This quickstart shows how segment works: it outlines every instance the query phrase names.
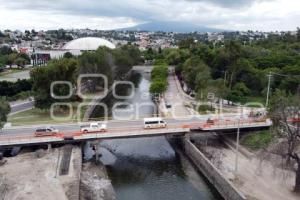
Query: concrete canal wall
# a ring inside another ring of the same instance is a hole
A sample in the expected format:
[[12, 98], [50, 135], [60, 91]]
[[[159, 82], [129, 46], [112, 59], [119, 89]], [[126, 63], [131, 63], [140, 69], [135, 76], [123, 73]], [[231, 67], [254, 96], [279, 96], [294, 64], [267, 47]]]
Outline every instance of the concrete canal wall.
[[214, 185], [217, 190], [225, 200], [246, 200], [246, 198], [230, 181], [226, 179], [214, 165], [205, 156], [188, 138], [184, 138], [186, 139], [183, 139], [184, 149], [186, 154], [193, 162], [197, 167], [205, 176], [210, 182], [213, 186]]

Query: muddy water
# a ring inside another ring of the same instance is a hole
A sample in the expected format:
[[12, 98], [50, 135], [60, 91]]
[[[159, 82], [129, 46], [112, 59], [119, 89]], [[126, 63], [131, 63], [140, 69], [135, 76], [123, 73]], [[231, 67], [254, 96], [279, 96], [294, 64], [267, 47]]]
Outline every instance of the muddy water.
[[[100, 145], [102, 155], [101, 160], [105, 165], [117, 196], [118, 200], [154, 200], [158, 199], [167, 200], [206, 200], [219, 199], [219, 197], [212, 188], [195, 169], [188, 159], [184, 155], [173, 148], [165, 137], [154, 137], [152, 138], [124, 139], [102, 141]], [[151, 98], [143, 93], [148, 93], [150, 83], [149, 78], [149, 74], [142, 74], [138, 87], [135, 90], [135, 94], [133, 98], [125, 101], [133, 104], [138, 103], [151, 103]], [[137, 112], [144, 117], [153, 115], [155, 109], [151, 107], [144, 107]], [[88, 148], [85, 152], [85, 159], [90, 159], [92, 155], [92, 151]]]

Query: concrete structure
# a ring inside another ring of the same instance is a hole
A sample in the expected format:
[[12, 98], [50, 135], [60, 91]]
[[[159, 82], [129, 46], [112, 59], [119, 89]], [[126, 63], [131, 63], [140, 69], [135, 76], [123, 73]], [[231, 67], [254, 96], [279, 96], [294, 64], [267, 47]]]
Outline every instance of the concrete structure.
[[[55, 127], [62, 131], [55, 136], [47, 137], [35, 137], [34, 134], [36, 127], [24, 127], [8, 129], [4, 130], [0, 138], [0, 146], [11, 146], [34, 145], [38, 144], [61, 143], [66, 143], [86, 140], [105, 139], [131, 138], [142, 137], [147, 137], [165, 135], [182, 135], [191, 131], [206, 131], [208, 130], [202, 130], [201, 127], [206, 127], [207, 124], [205, 118], [197, 118], [178, 118], [164, 119], [167, 123], [167, 128], [155, 129], [144, 129], [143, 123], [143, 119], [137, 120], [112, 120], [107, 122], [108, 131], [104, 133], [103, 132], [84, 134], [79, 131], [79, 124], [57, 125]], [[264, 122], [253, 122], [252, 128], [250, 123], [244, 125], [240, 124], [240, 129], [247, 129], [251, 128], [256, 129], [262, 129], [267, 128], [272, 125], [267, 120]], [[221, 126], [215, 128], [211, 127], [209, 131], [222, 131]], [[224, 125], [223, 130], [229, 130]], [[230, 126], [231, 129], [236, 129], [237, 127]], [[236, 122], [232, 121], [232, 123], [237, 124]]]
[[148, 137], [166, 135], [180, 134], [184, 134], [190, 131], [190, 128], [183, 126], [176, 125], [172, 125], [167, 128], [163, 129], [153, 129], [145, 130], [142, 128], [128, 128], [127, 130], [122, 128], [117, 128], [111, 129], [107, 132], [89, 133], [86, 134], [81, 132], [70, 132], [60, 133], [54, 136], [36, 137], [34, 135], [18, 136], [8, 136], [10, 135], [0, 137], [0, 146], [3, 147], [19, 146], [28, 145], [36, 145], [62, 143], [67, 143], [78, 142], [87, 140], [106, 139], [134, 138], [141, 137]]
[[205, 156], [201, 151], [186, 138], [185, 140], [184, 138], [184, 148], [187, 155], [194, 163], [197, 167], [205, 176], [210, 182], [215, 187], [225, 200], [245, 200], [246, 198], [235, 186], [224, 177], [221, 173]]

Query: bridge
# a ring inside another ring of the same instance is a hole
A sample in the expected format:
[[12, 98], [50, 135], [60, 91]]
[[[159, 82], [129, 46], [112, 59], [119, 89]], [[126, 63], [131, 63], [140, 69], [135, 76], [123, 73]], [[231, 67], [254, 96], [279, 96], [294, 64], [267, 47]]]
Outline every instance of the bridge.
[[227, 119], [225, 120], [216, 120], [212, 123], [205, 120], [203, 118], [192, 117], [194, 118], [169, 119], [165, 119], [167, 126], [166, 128], [152, 129], [144, 129], [143, 124], [143, 120], [122, 121], [114, 120], [106, 122], [108, 128], [106, 132], [102, 132], [84, 133], [80, 131], [80, 124], [74, 124], [58, 125], [55, 127], [59, 128], [60, 132], [54, 136], [35, 137], [34, 133], [35, 127], [12, 128], [7, 130], [0, 135], [0, 147], [24, 146], [35, 145], [69, 143], [101, 139], [115, 139], [126, 138], [149, 137], [168, 135], [183, 135], [191, 132], [224, 131], [239, 129], [262, 129], [267, 128], [272, 125], [271, 121], [268, 119], [261, 121], [251, 120], [251, 119], [240, 121]]
[[[178, 80], [175, 75], [170, 73], [168, 80], [169, 84], [165, 99], [172, 104], [172, 108], [164, 113], [168, 115], [161, 114], [168, 117], [163, 119], [167, 122], [167, 128], [157, 129], [144, 129], [143, 119], [127, 120], [111, 120], [107, 121], [107, 132], [91, 133], [85, 133], [79, 132], [81, 123], [71, 124], [53, 125], [61, 131], [54, 136], [48, 137], [35, 137], [34, 133], [36, 128], [42, 126], [17, 127], [4, 130], [0, 135], [0, 147], [22, 146], [29, 145], [52, 144], [75, 142], [85, 141], [89, 140], [106, 139], [134, 138], [139, 137], [149, 137], [165, 135], [183, 135], [194, 131], [203, 132], [232, 131], [236, 129], [262, 129], [270, 127], [273, 123], [268, 119], [260, 119], [260, 120], [236, 113], [227, 113], [220, 115], [207, 115], [191, 114], [192, 112], [185, 105], [187, 101], [191, 101], [183, 91]], [[153, 66], [136, 66], [132, 69], [144, 71], [149, 70], [150, 73]], [[165, 106], [163, 98], [160, 105]], [[174, 70], [174, 67], [169, 67], [170, 72]], [[171, 94], [179, 94], [175, 96]], [[162, 110], [168, 109], [167, 108], [163, 108]]]

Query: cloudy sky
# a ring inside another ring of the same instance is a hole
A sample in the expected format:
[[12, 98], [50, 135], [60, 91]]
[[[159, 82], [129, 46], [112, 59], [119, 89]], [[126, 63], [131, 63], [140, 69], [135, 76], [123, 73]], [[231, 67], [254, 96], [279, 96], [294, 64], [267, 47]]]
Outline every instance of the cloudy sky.
[[199, 25], [230, 30], [261, 30], [265, 31], [278, 30], [294, 30], [300, 26], [300, 0], [113, 0], [12, 0], [0, 0], [0, 30], [7, 29], [35, 29], [80, 28], [103, 29], [103, 30], [127, 27], [151, 21], [175, 21], [188, 22]]

